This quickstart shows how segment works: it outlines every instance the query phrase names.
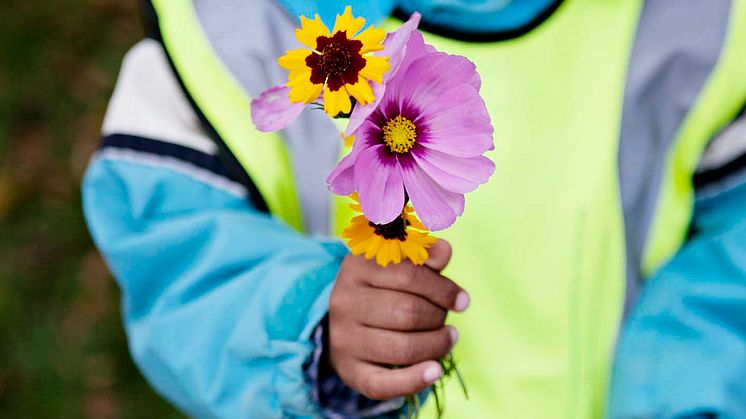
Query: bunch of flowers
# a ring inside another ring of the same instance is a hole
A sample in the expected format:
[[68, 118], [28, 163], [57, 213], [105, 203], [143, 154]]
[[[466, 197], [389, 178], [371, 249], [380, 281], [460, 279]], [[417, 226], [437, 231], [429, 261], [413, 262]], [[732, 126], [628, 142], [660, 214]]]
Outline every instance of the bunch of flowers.
[[[349, 5], [337, 19], [331, 33], [318, 16], [313, 20], [303, 17], [295, 38], [306, 48], [291, 50], [278, 59], [278, 64], [289, 71], [288, 83], [268, 90], [252, 103], [252, 116], [255, 126], [262, 131], [276, 131], [289, 125], [308, 104], [317, 104], [329, 117], [350, 119], [341, 137], [352, 143], [351, 149], [327, 178], [328, 188], [332, 193], [353, 198], [351, 208], [363, 214], [354, 217], [343, 234], [352, 253], [374, 260], [383, 267], [407, 260], [419, 266], [427, 259], [429, 246], [437, 240], [429, 232], [445, 229], [452, 225], [464, 211], [464, 195], [487, 181], [494, 171], [494, 163], [483, 154], [493, 148], [493, 129], [488, 112], [479, 92], [481, 80], [474, 64], [464, 57], [440, 52], [426, 43], [417, 29], [420, 17], [416, 13], [396, 31], [391, 34], [371, 26], [363, 30], [366, 20], [353, 16]], [[442, 362], [446, 372], [456, 370], [449, 355]]]

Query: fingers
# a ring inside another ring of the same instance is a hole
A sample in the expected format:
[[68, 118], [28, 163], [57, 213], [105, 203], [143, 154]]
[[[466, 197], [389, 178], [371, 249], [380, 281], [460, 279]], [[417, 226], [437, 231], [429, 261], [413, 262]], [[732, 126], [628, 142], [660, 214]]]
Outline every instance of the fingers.
[[424, 298], [445, 310], [464, 311], [468, 305], [469, 297], [461, 288], [452, 281], [429, 268], [425, 266], [415, 266], [407, 261], [393, 267], [380, 270], [371, 270], [366, 277], [367, 282], [374, 287], [407, 292]]
[[409, 293], [376, 288], [368, 288], [363, 290], [364, 296], [361, 307], [351, 313], [362, 324], [369, 327], [397, 331], [429, 331], [438, 329], [443, 326], [447, 312], [423, 298]]
[[353, 388], [368, 398], [375, 400], [387, 400], [418, 393], [431, 385], [443, 374], [442, 369], [436, 361], [426, 361], [404, 368], [390, 369], [362, 362], [356, 363], [350, 368], [355, 378], [351, 378]]
[[452, 248], [448, 242], [439, 238], [428, 250], [429, 258], [425, 261], [425, 265], [436, 272], [440, 272], [446, 267], [450, 260], [452, 252]]
[[[442, 369], [436, 361], [450, 351], [458, 339], [456, 328], [444, 325], [448, 310], [463, 311], [468, 306], [469, 297], [459, 286], [439, 273], [449, 263], [451, 248], [446, 241], [438, 241], [431, 248], [430, 257], [424, 266], [415, 266], [408, 261], [382, 268], [372, 261], [350, 255], [345, 258], [329, 301], [328, 359], [332, 367], [346, 384], [372, 399], [390, 399], [417, 393], [433, 383], [442, 375]], [[398, 368], [389, 369], [387, 364]]]
[[434, 331], [420, 332], [401, 332], [369, 328], [363, 328], [357, 337], [347, 340], [346, 345], [351, 356], [357, 359], [377, 364], [392, 365], [398, 366], [415, 364], [429, 359], [432, 360], [441, 358], [449, 352], [459, 338], [456, 329], [450, 326], [446, 326]]

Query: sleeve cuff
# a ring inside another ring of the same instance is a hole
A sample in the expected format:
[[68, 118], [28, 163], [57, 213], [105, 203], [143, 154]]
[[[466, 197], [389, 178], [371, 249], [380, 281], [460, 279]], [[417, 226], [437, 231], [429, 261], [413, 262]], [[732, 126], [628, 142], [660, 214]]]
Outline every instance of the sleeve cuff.
[[324, 417], [332, 419], [362, 418], [369, 417], [398, 417], [398, 413], [403, 405], [403, 398], [385, 401], [371, 400], [356, 392], [345, 384], [328, 365], [325, 359], [326, 336], [325, 332], [328, 328], [328, 317], [324, 317], [314, 331], [312, 339], [315, 348], [311, 358], [305, 367], [305, 371], [311, 385], [313, 401], [319, 405]]

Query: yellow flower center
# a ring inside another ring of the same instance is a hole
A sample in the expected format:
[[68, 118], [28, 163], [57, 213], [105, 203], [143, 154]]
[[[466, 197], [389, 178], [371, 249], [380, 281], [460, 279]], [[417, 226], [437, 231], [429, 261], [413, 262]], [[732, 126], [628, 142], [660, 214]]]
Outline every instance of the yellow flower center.
[[383, 140], [392, 152], [399, 153], [406, 153], [412, 148], [416, 140], [416, 125], [408, 119], [400, 115], [399, 115], [394, 118], [387, 121], [383, 128]]

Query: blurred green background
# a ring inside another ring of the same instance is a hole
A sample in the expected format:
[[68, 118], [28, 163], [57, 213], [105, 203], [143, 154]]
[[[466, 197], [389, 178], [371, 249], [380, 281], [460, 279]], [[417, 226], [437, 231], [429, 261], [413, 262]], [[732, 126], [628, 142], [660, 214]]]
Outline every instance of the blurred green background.
[[121, 59], [126, 50], [143, 36], [137, 0], [2, 0], [0, 7], [0, 418], [174, 418], [183, 417], [152, 391], [138, 373], [129, 356], [119, 314], [118, 291], [88, 235], [81, 211], [79, 186], [88, 160], [97, 147], [100, 127], [107, 100], [113, 88]]

